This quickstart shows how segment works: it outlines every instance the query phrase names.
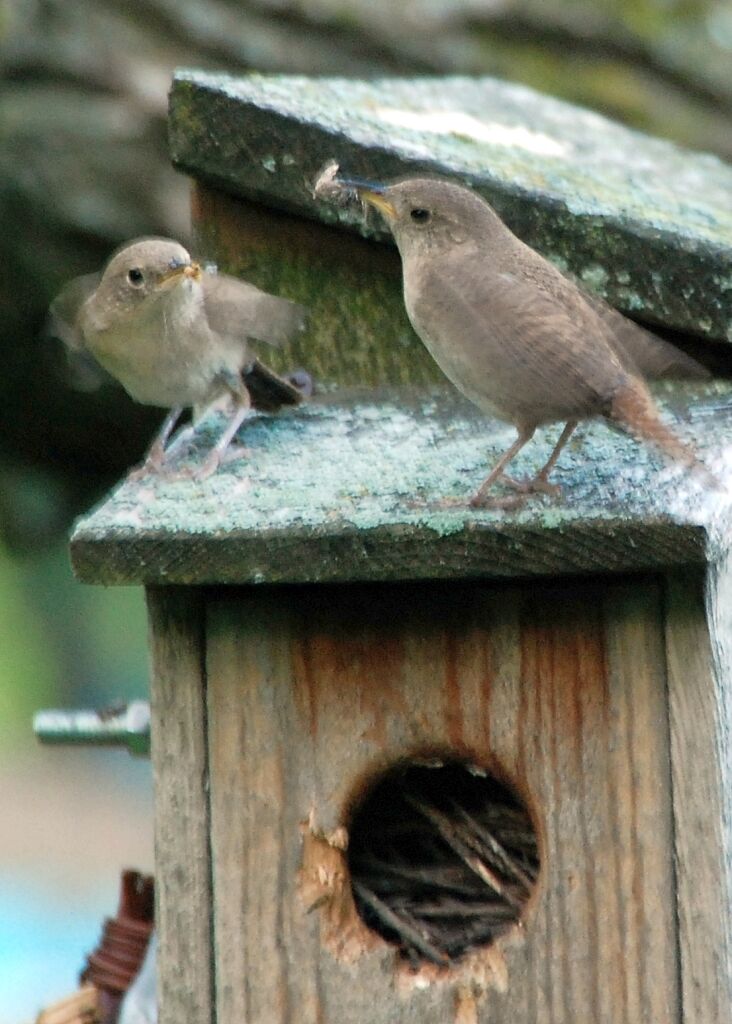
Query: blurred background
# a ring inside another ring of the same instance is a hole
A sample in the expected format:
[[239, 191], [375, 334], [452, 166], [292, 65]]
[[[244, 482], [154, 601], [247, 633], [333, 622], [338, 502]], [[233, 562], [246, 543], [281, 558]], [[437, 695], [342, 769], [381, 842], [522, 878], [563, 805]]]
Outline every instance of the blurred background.
[[94, 947], [103, 916], [115, 909], [119, 871], [124, 864], [152, 871], [150, 763], [119, 752], [41, 750], [31, 735], [31, 714], [40, 707], [94, 707], [147, 695], [144, 603], [139, 590], [83, 588], [72, 580], [65, 548], [70, 523], [140, 457], [161, 414], [134, 406], [111, 384], [93, 393], [72, 390], [61, 351], [41, 334], [48, 302], [68, 277], [97, 269], [114, 246], [138, 234], [160, 233], [187, 240], [187, 183], [170, 168], [166, 152], [165, 99], [175, 66], [359, 76], [461, 73], [495, 75], [593, 108], [630, 125], [732, 159], [732, 0], [220, 0], [0, 0], [0, 427], [0, 1024], [31, 1020], [43, 1004], [72, 992], [85, 953]]

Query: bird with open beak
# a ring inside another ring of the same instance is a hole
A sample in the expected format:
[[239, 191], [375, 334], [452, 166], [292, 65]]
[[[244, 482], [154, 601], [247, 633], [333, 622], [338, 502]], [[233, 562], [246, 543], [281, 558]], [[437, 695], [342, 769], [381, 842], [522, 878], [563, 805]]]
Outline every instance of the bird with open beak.
[[[193, 407], [195, 421], [207, 406], [228, 395], [233, 401], [233, 410], [225, 429], [201, 466], [192, 475], [201, 480], [215, 471], [227, 454], [232, 440], [251, 406], [269, 411], [301, 401], [301, 391], [259, 362], [250, 351], [250, 341], [281, 345], [297, 335], [304, 325], [305, 308], [285, 299], [272, 296], [243, 281], [202, 268], [177, 241], [162, 238], [146, 238], [129, 243], [113, 254], [103, 272], [75, 279], [65, 287], [50, 307], [50, 330], [74, 352], [89, 353], [138, 402], [170, 409], [137, 475], [160, 471], [165, 461], [166, 444], [184, 408]], [[191, 427], [173, 442], [177, 451], [192, 434]]]
[[[378, 210], [390, 228], [401, 255], [405, 306], [413, 327], [448, 379], [483, 412], [516, 425], [518, 438], [500, 458], [473, 497], [470, 505], [514, 506], [523, 499], [494, 498], [489, 492], [500, 480], [524, 495], [536, 491], [555, 494], [560, 490], [548, 477], [580, 419], [601, 415], [657, 447], [669, 457], [703, 470], [694, 452], [664, 424], [642, 377], [708, 377], [705, 368], [664, 340], [639, 327], [597, 297], [588, 294], [510, 231], [489, 204], [473, 191], [446, 179], [411, 178], [387, 185], [340, 178], [341, 188]], [[541, 425], [562, 421], [564, 427], [547, 462], [532, 479], [518, 482], [505, 474], [508, 465]], [[328, 188], [333, 188], [331, 164]]]

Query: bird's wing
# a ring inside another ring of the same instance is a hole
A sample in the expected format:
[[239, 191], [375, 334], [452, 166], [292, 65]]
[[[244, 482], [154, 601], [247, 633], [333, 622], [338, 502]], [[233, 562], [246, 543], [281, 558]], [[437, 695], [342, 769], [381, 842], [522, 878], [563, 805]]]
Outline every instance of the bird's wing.
[[598, 296], [577, 286], [583, 297], [610, 330], [618, 354], [623, 361], [629, 360], [629, 369], [636, 368], [645, 377], [650, 379], [673, 378], [707, 379], [711, 376], [706, 367], [664, 339], [641, 327], [620, 313]]
[[564, 274], [528, 246], [519, 244], [520, 259], [512, 264], [509, 269], [529, 284], [559, 303], [569, 306], [586, 303], [605, 327], [607, 339], [628, 371], [650, 379], [669, 378], [707, 378], [711, 375], [703, 365], [671, 343], [640, 326], [620, 313], [573, 276]]
[[87, 347], [81, 327], [80, 311], [83, 305], [96, 289], [101, 278], [101, 273], [93, 273], [72, 279], [51, 303], [43, 332], [46, 337], [57, 338], [63, 342], [66, 350], [69, 381], [74, 388], [81, 391], [93, 391], [114, 379], [101, 366]]
[[455, 251], [431, 266], [418, 285], [419, 297], [413, 308], [415, 326], [450, 379], [478, 404], [481, 395], [508, 419], [539, 423], [601, 412], [628, 374], [609, 339], [609, 330], [588, 304], [578, 300], [566, 304], [516, 274], [493, 269], [489, 254], [477, 252], [469, 259]]
[[234, 339], [249, 339], [280, 346], [295, 338], [304, 327], [307, 309], [293, 302], [265, 293], [247, 282], [225, 275], [204, 273], [203, 278], [205, 308], [210, 327], [221, 336]]
[[101, 273], [93, 273], [75, 278], [67, 283], [50, 305], [45, 331], [50, 336], [59, 338], [72, 351], [82, 351], [86, 348], [79, 321], [79, 314], [82, 306], [96, 289], [101, 278]]

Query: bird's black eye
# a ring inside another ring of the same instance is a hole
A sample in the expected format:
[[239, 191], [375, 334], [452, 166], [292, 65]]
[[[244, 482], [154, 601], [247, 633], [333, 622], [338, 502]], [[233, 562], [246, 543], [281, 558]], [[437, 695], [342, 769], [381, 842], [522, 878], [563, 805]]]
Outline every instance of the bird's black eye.
[[138, 288], [143, 282], [144, 278], [143, 272], [138, 268], [133, 268], [128, 271], [127, 276], [129, 283]]
[[424, 208], [412, 208], [410, 212], [411, 219], [417, 223], [423, 224], [429, 221], [431, 216], [430, 211]]

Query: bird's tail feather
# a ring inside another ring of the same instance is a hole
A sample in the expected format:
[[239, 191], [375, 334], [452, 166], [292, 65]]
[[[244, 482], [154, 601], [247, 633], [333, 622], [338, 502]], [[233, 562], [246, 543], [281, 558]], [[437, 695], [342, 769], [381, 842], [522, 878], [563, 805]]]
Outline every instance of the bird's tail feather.
[[250, 394], [253, 406], [261, 411], [274, 412], [283, 406], [290, 406], [299, 404], [307, 394], [307, 390], [303, 387], [299, 387], [297, 383], [280, 376], [260, 361], [256, 359], [244, 369], [243, 379]]
[[709, 483], [716, 484], [716, 480], [701, 460], [693, 447], [684, 441], [661, 420], [658, 410], [644, 383], [638, 380], [631, 380], [620, 389], [613, 398], [610, 411], [610, 417], [638, 438], [652, 443], [667, 457], [703, 475]]

